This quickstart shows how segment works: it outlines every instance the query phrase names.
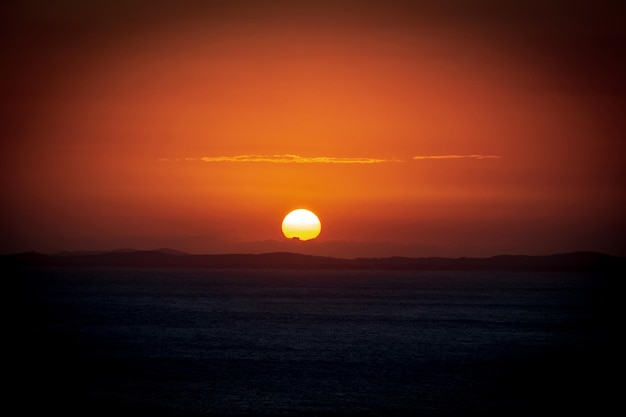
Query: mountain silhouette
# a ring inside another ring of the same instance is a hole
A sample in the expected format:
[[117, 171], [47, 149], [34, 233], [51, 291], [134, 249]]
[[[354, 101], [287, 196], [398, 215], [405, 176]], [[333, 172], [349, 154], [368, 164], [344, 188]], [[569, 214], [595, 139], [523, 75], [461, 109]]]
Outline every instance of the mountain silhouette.
[[123, 267], [212, 268], [293, 269], [422, 270], [502, 270], [531, 271], [622, 271], [626, 270], [626, 258], [593, 252], [577, 252], [540, 256], [516, 255], [504, 255], [482, 258], [463, 257], [459, 258], [431, 257], [416, 258], [400, 257], [347, 259], [282, 252], [255, 254], [236, 254], [200, 255], [188, 254], [171, 249], [146, 250], [148, 251], [125, 249], [106, 252], [64, 252], [54, 255], [31, 252], [1, 256], [3, 265], [14, 266], [53, 267]]

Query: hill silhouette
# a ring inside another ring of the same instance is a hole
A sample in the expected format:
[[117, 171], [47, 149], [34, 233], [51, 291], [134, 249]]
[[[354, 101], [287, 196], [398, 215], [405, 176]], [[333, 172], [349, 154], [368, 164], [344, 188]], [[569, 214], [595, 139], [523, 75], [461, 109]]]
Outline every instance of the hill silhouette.
[[60, 267], [131, 267], [146, 268], [150, 267], [183, 268], [229, 268], [274, 269], [350, 269], [373, 270], [509, 270], [532, 271], [574, 271], [625, 270], [626, 258], [593, 252], [578, 252], [539, 256], [515, 255], [504, 255], [482, 258], [454, 258], [434, 257], [412, 258], [405, 257], [365, 258], [349, 259], [308, 255], [286, 252], [255, 254], [236, 254], [200, 255], [188, 254], [170, 249], [162, 249], [145, 251], [124, 249], [107, 252], [64, 252], [54, 255], [31, 252], [2, 256], [2, 264], [10, 266]]

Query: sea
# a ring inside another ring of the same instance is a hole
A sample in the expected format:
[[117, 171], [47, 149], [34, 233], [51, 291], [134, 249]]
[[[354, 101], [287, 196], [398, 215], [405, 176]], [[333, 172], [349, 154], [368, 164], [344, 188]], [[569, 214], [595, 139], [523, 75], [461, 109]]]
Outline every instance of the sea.
[[12, 321], [19, 319], [18, 354], [9, 361], [18, 369], [13, 386], [21, 415], [51, 414], [68, 416], [121, 415], [138, 416], [395, 416], [540, 415], [587, 412], [605, 416], [620, 403], [621, 390], [614, 381], [620, 377], [617, 339], [623, 328], [618, 313], [617, 277], [595, 272], [404, 271], [97, 268], [33, 268], [16, 271], [12, 279], [19, 280], [19, 291], [5, 296], [19, 298]]

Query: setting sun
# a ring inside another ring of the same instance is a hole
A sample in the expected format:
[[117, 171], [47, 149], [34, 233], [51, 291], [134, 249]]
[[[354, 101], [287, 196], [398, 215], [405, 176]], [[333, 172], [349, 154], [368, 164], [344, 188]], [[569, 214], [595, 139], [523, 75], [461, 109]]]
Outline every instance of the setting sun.
[[304, 209], [297, 209], [286, 215], [282, 223], [282, 231], [286, 238], [297, 238], [300, 240], [308, 240], [316, 238], [320, 234], [321, 228], [321, 224], [319, 218], [311, 211]]

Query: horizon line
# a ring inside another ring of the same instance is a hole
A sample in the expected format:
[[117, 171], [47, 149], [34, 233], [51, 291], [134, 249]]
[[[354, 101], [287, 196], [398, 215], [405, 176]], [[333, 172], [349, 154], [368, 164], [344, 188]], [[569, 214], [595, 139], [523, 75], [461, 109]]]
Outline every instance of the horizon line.
[[593, 254], [609, 256], [619, 258], [626, 258], [624, 255], [616, 255], [605, 252], [594, 250], [577, 250], [554, 252], [544, 254], [512, 253], [502, 253], [494, 255], [472, 256], [448, 256], [438, 255], [416, 256], [408, 256], [396, 255], [372, 257], [345, 258], [328, 255], [319, 255], [307, 253], [279, 250], [253, 253], [249, 252], [235, 252], [195, 253], [187, 252], [167, 247], [151, 249], [122, 248], [103, 250], [91, 249], [81, 250], [63, 250], [52, 253], [41, 252], [33, 250], [7, 253], [0, 253], [0, 256], [11, 256], [29, 254], [36, 254], [48, 256], [73, 256], [96, 255], [119, 253], [152, 252], [166, 254], [173, 252], [177, 253], [181, 256], [214, 256], [247, 255], [254, 256], [258, 255], [275, 254], [293, 254], [307, 256], [346, 259], [377, 259], [394, 258], [417, 259], [433, 258], [450, 259], [485, 259], [504, 256], [519, 257], [545, 257], [562, 255], [581, 254]]

